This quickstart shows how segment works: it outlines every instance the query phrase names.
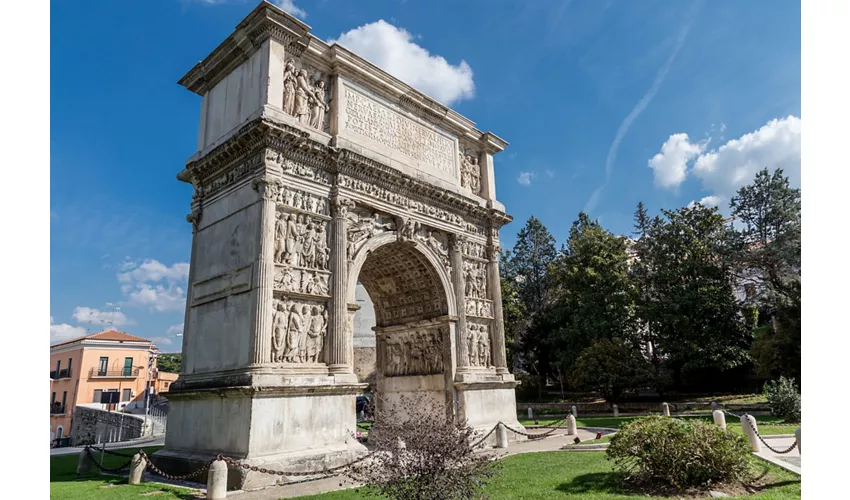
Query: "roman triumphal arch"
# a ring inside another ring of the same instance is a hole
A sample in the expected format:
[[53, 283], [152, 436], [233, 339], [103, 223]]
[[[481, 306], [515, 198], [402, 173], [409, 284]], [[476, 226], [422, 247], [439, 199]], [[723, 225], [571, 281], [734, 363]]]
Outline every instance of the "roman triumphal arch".
[[[265, 1], [237, 26], [235, 32], [180, 80], [180, 84], [202, 97], [197, 151], [177, 178], [195, 187], [189, 217], [193, 233], [180, 377], [168, 394], [170, 412], [165, 448], [156, 454], [170, 470], [193, 470], [198, 463], [220, 454], [278, 470], [311, 471], [346, 463], [366, 451], [355, 438], [355, 398], [364, 388], [353, 371], [353, 327], [356, 283], [363, 283], [375, 306], [378, 404], [405, 394], [487, 431], [500, 420], [518, 429], [514, 390], [517, 384], [506, 363], [498, 258], [498, 229], [511, 220], [495, 197], [493, 155], [507, 147], [503, 140], [381, 70], [339, 45], [329, 45], [310, 34], [310, 27]], [[275, 476], [230, 469], [230, 487], [250, 488], [273, 484]]]

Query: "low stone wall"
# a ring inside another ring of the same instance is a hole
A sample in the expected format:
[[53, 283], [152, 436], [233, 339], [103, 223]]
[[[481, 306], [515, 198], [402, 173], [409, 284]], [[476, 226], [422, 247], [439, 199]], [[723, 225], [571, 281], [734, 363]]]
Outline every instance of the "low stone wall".
[[75, 445], [105, 443], [125, 441], [142, 437], [145, 433], [144, 418], [138, 416], [115, 411], [110, 412], [95, 408], [77, 406], [74, 413], [71, 434], [71, 441]]

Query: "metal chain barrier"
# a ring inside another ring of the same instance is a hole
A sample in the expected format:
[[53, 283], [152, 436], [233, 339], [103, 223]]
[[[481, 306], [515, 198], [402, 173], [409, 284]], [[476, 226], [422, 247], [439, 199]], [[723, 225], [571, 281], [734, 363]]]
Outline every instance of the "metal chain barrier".
[[129, 467], [132, 462], [132, 458], [123, 464], [118, 467], [112, 468], [106, 467], [95, 458], [91, 451], [91, 448], [87, 446], [85, 450], [92, 462], [96, 465], [99, 470], [103, 472], [114, 473], [119, 472]]
[[146, 468], [150, 469], [155, 474], [170, 480], [177, 481], [185, 480], [196, 476], [208, 470], [212, 463], [218, 459], [212, 459], [208, 461], [199, 469], [191, 473], [179, 476], [166, 473], [157, 467], [144, 451], [140, 449], [139, 453], [141, 457], [146, 463]]
[[500, 424], [500, 423], [494, 426], [491, 430], [480, 439], [473, 444], [472, 443], [471, 448], [475, 448], [482, 444], [485, 440], [497, 430]]
[[792, 445], [786, 449], [782, 451], [772, 448], [751, 424], [750, 425], [749, 419], [744, 419], [747, 423], [748, 426], [754, 433], [765, 447], [766, 447], [771, 451], [777, 454], [786, 454], [792, 451], [797, 445], [796, 439]]
[[119, 456], [127, 458], [132, 458], [133, 455], [118, 452], [109, 450], [110, 449], [102, 449], [99, 451], [101, 451], [107, 454], [115, 456]]
[[551, 424], [553, 427], [548, 431], [543, 433], [537, 434], [532, 434], [525, 432], [516, 430], [512, 428], [501, 422], [496, 426], [503, 425], [508, 430], [516, 434], [528, 437], [530, 440], [541, 439], [548, 436], [552, 434], [558, 430], [565, 428], [562, 426], [555, 426], [555, 424], [558, 424], [564, 421], [566, 419], [562, 419]]

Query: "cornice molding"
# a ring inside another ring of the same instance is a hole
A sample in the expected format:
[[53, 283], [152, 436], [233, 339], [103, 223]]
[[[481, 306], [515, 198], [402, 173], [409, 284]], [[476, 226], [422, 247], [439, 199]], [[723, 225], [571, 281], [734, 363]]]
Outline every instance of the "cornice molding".
[[307, 35], [311, 28], [302, 22], [269, 3], [264, 2], [256, 8], [236, 27], [234, 32], [229, 36], [202, 61], [198, 63], [178, 81], [180, 85], [201, 96], [205, 94], [262, 46], [266, 40], [272, 39], [284, 45], [297, 56], [303, 52], [306, 42], [298, 42]]
[[216, 176], [226, 176], [230, 170], [267, 150], [272, 150], [283, 158], [326, 171], [329, 175], [340, 174], [372, 184], [400, 195], [456, 213], [466, 219], [488, 222], [499, 228], [513, 219], [503, 212], [482, 206], [479, 201], [447, 189], [441, 188], [413, 177], [349, 149], [327, 146], [310, 139], [310, 133], [291, 126], [262, 117], [248, 123], [229, 139], [202, 157], [188, 162], [186, 168], [177, 176], [179, 180], [193, 184], [199, 191], [196, 195], [196, 200], [209, 196], [244, 178], [254, 171], [262, 170], [262, 162], [255, 162], [254, 168], [243, 169], [243, 173], [220, 184], [216, 178], [215, 186], [210, 185]]

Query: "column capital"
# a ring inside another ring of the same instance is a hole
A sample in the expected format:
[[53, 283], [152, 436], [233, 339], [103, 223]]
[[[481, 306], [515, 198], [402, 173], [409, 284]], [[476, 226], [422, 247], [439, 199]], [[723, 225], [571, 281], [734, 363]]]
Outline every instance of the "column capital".
[[273, 201], [277, 198], [281, 190], [281, 185], [278, 181], [262, 178], [252, 180], [252, 187], [264, 200]]
[[355, 202], [338, 194], [334, 194], [330, 199], [330, 208], [331, 216], [335, 218], [345, 218], [350, 210], [355, 209]]

